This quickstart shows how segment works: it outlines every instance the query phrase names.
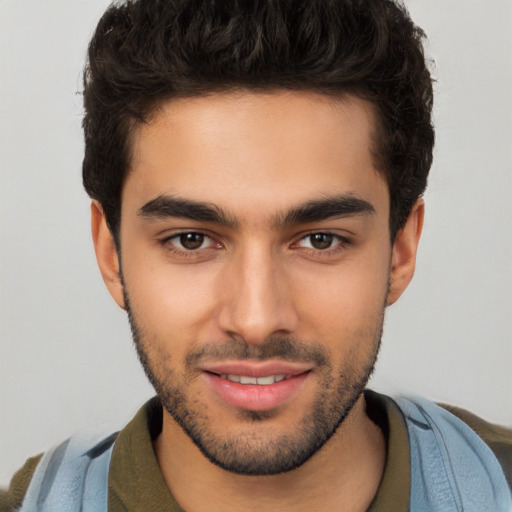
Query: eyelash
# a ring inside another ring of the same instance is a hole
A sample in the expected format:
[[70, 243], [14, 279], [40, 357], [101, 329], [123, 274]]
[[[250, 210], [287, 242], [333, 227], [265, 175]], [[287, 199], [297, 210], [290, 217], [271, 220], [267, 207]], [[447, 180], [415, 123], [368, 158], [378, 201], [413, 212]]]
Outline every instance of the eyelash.
[[160, 243], [164, 248], [173, 254], [178, 256], [187, 258], [196, 257], [200, 254], [199, 250], [216, 249], [212, 246], [208, 247], [200, 247], [196, 249], [187, 249], [185, 248], [181, 249], [175, 246], [171, 241], [178, 239], [184, 235], [198, 235], [204, 237], [205, 240], [203, 242], [210, 239], [210, 244], [217, 245], [217, 247], [221, 247], [219, 243], [215, 244], [214, 238], [204, 232], [196, 231], [185, 231], [176, 233], [161, 240]]
[[333, 246], [325, 249], [317, 249], [313, 247], [304, 247], [302, 248], [312, 254], [316, 257], [329, 257], [337, 254], [345, 250], [353, 242], [348, 238], [329, 231], [317, 231], [315, 232], [311, 232], [303, 236], [296, 242], [293, 245], [300, 248], [299, 244], [304, 241], [316, 235], [322, 235], [332, 237]]
[[[160, 244], [173, 254], [181, 257], [190, 258], [197, 257], [201, 254], [200, 251], [216, 249], [221, 247], [220, 243], [215, 243], [215, 239], [206, 233], [199, 231], [185, 231], [176, 233], [161, 240]], [[310, 254], [322, 257], [328, 257], [343, 251], [353, 242], [348, 238], [329, 231], [318, 231], [316, 232], [310, 232], [300, 238], [290, 246], [293, 250], [302, 248]], [[184, 235], [198, 235], [204, 237], [205, 241], [210, 240], [210, 247], [199, 247], [196, 249], [180, 249], [171, 241], [178, 239]], [[322, 235], [332, 237], [334, 246], [323, 249], [317, 249], [313, 247], [302, 247], [298, 244], [316, 235]]]

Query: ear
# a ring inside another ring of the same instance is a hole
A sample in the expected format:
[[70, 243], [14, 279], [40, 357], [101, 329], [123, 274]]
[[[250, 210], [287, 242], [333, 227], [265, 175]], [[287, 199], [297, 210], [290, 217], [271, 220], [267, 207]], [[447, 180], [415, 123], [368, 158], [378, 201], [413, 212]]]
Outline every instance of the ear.
[[122, 279], [121, 279], [119, 258], [113, 237], [107, 224], [105, 216], [101, 204], [94, 199], [91, 204], [91, 224], [94, 247], [99, 268], [104, 281], [112, 297], [121, 308], [125, 309]]
[[393, 245], [389, 283], [387, 300], [387, 304], [390, 305], [397, 301], [410, 282], [414, 274], [416, 260], [416, 256], [423, 225], [424, 213], [424, 202], [421, 198], [416, 201], [404, 226], [397, 235]]

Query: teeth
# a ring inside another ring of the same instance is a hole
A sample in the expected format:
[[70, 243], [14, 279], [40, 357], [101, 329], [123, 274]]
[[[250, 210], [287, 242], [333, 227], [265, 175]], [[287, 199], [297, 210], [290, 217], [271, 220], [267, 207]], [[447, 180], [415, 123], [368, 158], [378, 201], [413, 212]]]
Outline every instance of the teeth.
[[244, 384], [255, 385], [270, 385], [284, 380], [291, 376], [279, 375], [274, 375], [263, 377], [255, 377], [239, 375], [227, 374], [221, 374], [221, 378], [229, 380], [233, 382]]
[[265, 377], [261, 377], [257, 378], [257, 384], [260, 385], [270, 385], [275, 383], [275, 376], [269, 376]]
[[258, 379], [255, 377], [244, 376], [240, 376], [240, 383], [243, 384], [251, 384], [255, 385], [258, 384]]

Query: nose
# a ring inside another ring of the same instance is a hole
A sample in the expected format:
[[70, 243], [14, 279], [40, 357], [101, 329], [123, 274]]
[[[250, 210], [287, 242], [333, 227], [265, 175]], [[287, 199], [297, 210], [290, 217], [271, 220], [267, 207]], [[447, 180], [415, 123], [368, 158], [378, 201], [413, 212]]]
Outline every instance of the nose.
[[270, 249], [252, 247], [235, 256], [226, 267], [221, 279], [220, 287], [221, 291], [220, 311], [218, 313], [219, 328], [230, 337], [242, 338], [249, 344], [261, 343], [273, 335], [289, 335], [296, 330], [298, 320], [293, 298], [288, 282], [287, 270], [284, 261]]

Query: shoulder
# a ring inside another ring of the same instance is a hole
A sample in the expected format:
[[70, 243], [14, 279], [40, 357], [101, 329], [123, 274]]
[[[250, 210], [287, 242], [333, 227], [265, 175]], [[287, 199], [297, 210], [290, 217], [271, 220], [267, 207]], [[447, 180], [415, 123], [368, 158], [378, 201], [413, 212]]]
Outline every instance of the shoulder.
[[421, 397], [398, 397], [397, 402], [406, 420], [411, 454], [411, 502], [413, 510], [465, 510], [508, 511], [512, 510], [512, 495], [510, 491], [510, 472], [506, 475], [505, 461], [487, 444], [493, 429], [505, 446], [510, 445], [509, 436], [505, 428], [492, 425], [477, 417], [455, 409], [449, 410]]
[[0, 493], [0, 512], [7, 512], [17, 510], [21, 507], [28, 510], [75, 510], [76, 503], [83, 503], [85, 510], [103, 510], [95, 506], [106, 504], [108, 469], [112, 449], [117, 433], [99, 437], [84, 433], [67, 439], [44, 454], [29, 459], [13, 478], [9, 490]]
[[[48, 451], [27, 460], [24, 465], [12, 478], [8, 489], [0, 489], [0, 512], [13, 512], [19, 509], [27, 495], [34, 486], [29, 485], [34, 481], [37, 488], [38, 475], [43, 477], [43, 472], [48, 471], [48, 462], [55, 461], [50, 472], [52, 473], [52, 481], [60, 475], [65, 475], [70, 462], [74, 464], [77, 460], [76, 455], [87, 455], [79, 465], [78, 471], [88, 470], [89, 465], [93, 463], [95, 475], [101, 469], [109, 468], [109, 464], [103, 462], [111, 457], [114, 445], [119, 437], [123, 439], [125, 448], [131, 446], [133, 439], [139, 440], [147, 437], [148, 452], [153, 453], [151, 445], [150, 435], [157, 435], [161, 426], [161, 407], [156, 399], [152, 399], [142, 407], [133, 420], [119, 433], [115, 432], [108, 435], [104, 432], [83, 432], [72, 437]], [[60, 450], [62, 457], [55, 456], [55, 452]], [[120, 473], [119, 467], [115, 474]]]
[[20, 507], [36, 468], [41, 459], [43, 454], [39, 455], [28, 459], [20, 470], [12, 478], [9, 488], [6, 490], [0, 489], [0, 512], [9, 512], [14, 511]]
[[470, 427], [489, 447], [493, 452], [500, 463], [509, 485], [512, 489], [512, 429], [491, 423], [470, 412], [460, 408], [443, 404], [438, 404], [443, 408], [457, 417]]

